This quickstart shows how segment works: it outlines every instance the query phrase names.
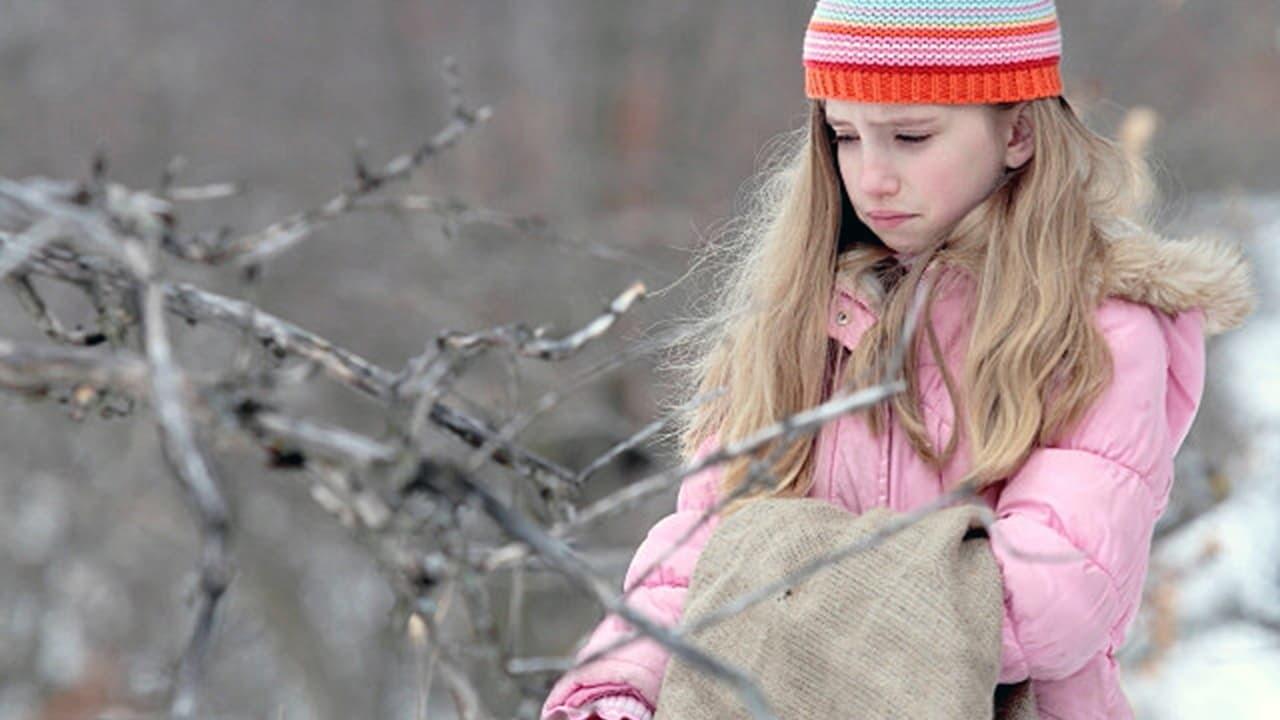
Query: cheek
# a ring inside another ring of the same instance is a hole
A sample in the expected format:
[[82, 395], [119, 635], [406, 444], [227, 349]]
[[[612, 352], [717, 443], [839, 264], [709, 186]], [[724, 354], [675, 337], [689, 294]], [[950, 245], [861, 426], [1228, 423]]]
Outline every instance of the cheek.
[[950, 204], [956, 200], [958, 196], [964, 193], [966, 184], [959, 168], [948, 164], [940, 164], [928, 169], [922, 175], [923, 189], [933, 198], [944, 204]]
[[846, 153], [840, 151], [837, 156], [837, 168], [840, 179], [847, 195], [852, 199], [853, 193], [849, 189], [853, 187], [852, 182], [856, 176], [856, 172], [852, 162], [847, 157]]
[[965, 210], [980, 200], [995, 179], [985, 162], [980, 162], [971, 154], [956, 153], [941, 155], [918, 175], [923, 185], [922, 190], [944, 207]]

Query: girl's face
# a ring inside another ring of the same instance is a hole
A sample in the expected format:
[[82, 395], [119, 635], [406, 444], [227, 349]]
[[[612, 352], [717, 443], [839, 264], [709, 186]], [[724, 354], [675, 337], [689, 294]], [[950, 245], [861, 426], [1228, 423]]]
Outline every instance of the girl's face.
[[987, 105], [935, 105], [873, 104], [831, 99], [825, 101], [826, 120], [836, 135], [839, 172], [847, 194], [858, 217], [894, 252], [909, 254], [918, 252], [952, 231], [956, 224], [993, 191], [1006, 168], [1016, 168], [1030, 158], [1033, 148], [1028, 112], [1024, 114], [1025, 103], [1003, 111]]

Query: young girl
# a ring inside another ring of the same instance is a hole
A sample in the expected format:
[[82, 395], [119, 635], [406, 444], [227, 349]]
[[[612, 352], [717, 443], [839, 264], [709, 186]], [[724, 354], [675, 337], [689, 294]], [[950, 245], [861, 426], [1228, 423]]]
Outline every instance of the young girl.
[[[907, 512], [968, 480], [995, 513], [991, 547], [1003, 579], [1005, 607], [1000, 683], [1030, 680], [1042, 718], [1127, 718], [1133, 715], [1120, 689], [1115, 658], [1140, 601], [1154, 524], [1166, 506], [1173, 478], [1173, 458], [1195, 416], [1203, 388], [1205, 336], [1240, 324], [1254, 305], [1247, 267], [1237, 251], [1217, 241], [1165, 241], [1148, 230], [1149, 180], [1144, 164], [1084, 125], [1061, 95], [1059, 25], [1053, 0], [819, 0], [805, 35], [803, 61], [811, 118], [795, 153], [763, 189], [756, 229], [727, 252], [733, 267], [714, 316], [703, 322], [691, 378], [699, 392], [725, 388], [718, 401], [689, 410], [682, 432], [685, 455], [696, 458], [844, 391], [886, 380], [890, 358], [919, 292], [924, 307], [903, 361], [907, 389], [866, 413], [851, 413], [773, 452], [768, 495], [823, 498], [858, 514], [876, 506]], [[637, 552], [625, 579], [630, 606], [667, 626], [678, 624], [689, 579], [715, 520], [694, 531], [704, 511], [746, 481], [748, 457], [692, 475], [680, 488], [676, 512], [657, 523]], [[642, 637], [570, 672], [551, 689], [542, 717], [643, 720], [654, 711], [669, 654], [659, 643]], [[585, 659], [632, 633], [628, 623], [609, 615], [577, 656]]]

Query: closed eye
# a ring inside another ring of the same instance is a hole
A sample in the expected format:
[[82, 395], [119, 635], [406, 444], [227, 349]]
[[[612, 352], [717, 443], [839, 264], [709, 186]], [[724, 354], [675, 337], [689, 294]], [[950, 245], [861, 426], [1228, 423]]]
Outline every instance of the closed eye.
[[[895, 139], [908, 144], [916, 144], [921, 143], [933, 136], [931, 135], [900, 135], [895, 135]], [[843, 136], [837, 135], [835, 139], [836, 143], [855, 142], [859, 140], [859, 137], [845, 135]]]

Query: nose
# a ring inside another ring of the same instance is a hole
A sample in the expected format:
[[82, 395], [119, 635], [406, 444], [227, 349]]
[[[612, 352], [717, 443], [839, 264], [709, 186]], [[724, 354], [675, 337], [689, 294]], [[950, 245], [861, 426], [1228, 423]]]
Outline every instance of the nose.
[[899, 182], [897, 174], [890, 160], [881, 152], [867, 148], [863, 153], [859, 177], [859, 187], [864, 194], [871, 196], [888, 196], [898, 192]]

